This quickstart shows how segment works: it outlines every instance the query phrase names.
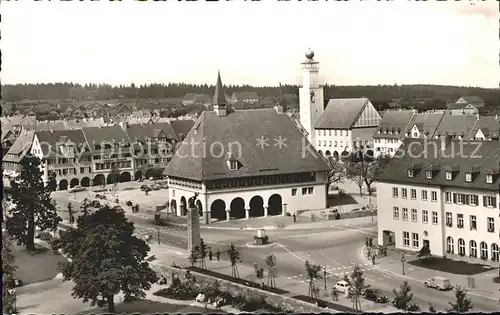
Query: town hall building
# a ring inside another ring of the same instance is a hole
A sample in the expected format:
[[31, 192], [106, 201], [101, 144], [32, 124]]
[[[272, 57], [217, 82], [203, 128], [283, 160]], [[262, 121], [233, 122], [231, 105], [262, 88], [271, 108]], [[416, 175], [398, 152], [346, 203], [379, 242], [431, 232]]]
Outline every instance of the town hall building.
[[195, 194], [199, 194], [196, 204], [205, 224], [209, 224], [213, 220], [226, 220], [277, 215], [293, 214], [299, 210], [326, 208], [327, 194], [327, 178], [328, 166], [304, 135], [278, 104], [274, 108], [243, 110], [235, 110], [228, 105], [219, 73], [213, 100], [214, 110], [203, 112], [192, 128], [166, 168], [165, 173], [168, 177], [170, 206], [172, 211], [178, 215], [187, 215], [187, 200]]

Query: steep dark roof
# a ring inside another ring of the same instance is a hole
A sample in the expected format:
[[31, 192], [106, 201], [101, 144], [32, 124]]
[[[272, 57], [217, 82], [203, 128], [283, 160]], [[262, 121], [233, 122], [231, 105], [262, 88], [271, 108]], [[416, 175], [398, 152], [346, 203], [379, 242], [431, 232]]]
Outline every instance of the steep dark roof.
[[477, 120], [477, 116], [463, 115], [444, 115], [437, 128], [434, 135], [437, 136], [442, 136], [447, 135], [468, 137]]
[[3, 158], [3, 162], [10, 162], [19, 163], [21, 160], [31, 148], [35, 131], [25, 131], [20, 134], [15, 141], [7, 153]]
[[152, 140], [158, 136], [160, 130], [164, 132], [167, 137], [169, 136], [173, 139], [178, 140], [178, 138], [169, 122], [165, 123], [131, 124], [128, 125], [126, 131], [131, 142], [135, 142], [137, 140], [142, 142], [146, 142], [148, 138]]
[[477, 134], [478, 130], [481, 130], [485, 137], [496, 137], [500, 136], [500, 122], [496, 117], [492, 116], [480, 116], [476, 123], [472, 129], [470, 134], [469, 137], [472, 138]]
[[462, 96], [461, 98], [465, 101], [470, 104], [479, 104], [484, 103], [484, 100], [477, 96]]
[[427, 137], [433, 137], [440, 123], [440, 122], [444, 115], [444, 111], [443, 113], [421, 113], [413, 115], [412, 120], [409, 125], [407, 132], [408, 132], [412, 129], [414, 125], [416, 125], [421, 134], [420, 137], [425, 136], [421, 133], [427, 133]]
[[219, 70], [215, 88], [214, 97], [213, 95], [213, 100], [212, 104], [215, 105], [226, 105], [226, 100], [224, 91], [223, 86], [221, 80], [220, 72]]
[[357, 119], [369, 102], [369, 98], [347, 98], [343, 99], [331, 99], [329, 100], [324, 112], [317, 120], [314, 127], [320, 129], [348, 129], [352, 127]]
[[[439, 139], [405, 139], [388, 166], [378, 175], [376, 180], [380, 182], [389, 182], [419, 185], [428, 185], [446, 187], [454, 187], [480, 189], [499, 191], [500, 177], [499, 171], [500, 161], [500, 141], [462, 141], [455, 140], [444, 142]], [[438, 169], [437, 174], [431, 179], [426, 178], [425, 170], [432, 165]], [[465, 182], [466, 172], [471, 172], [475, 169], [477, 173], [472, 182]], [[453, 170], [459, 171], [452, 180], [446, 180], [446, 170]], [[414, 165], [421, 165], [414, 173], [414, 177], [408, 177], [407, 170]], [[486, 174], [493, 174], [493, 184], [486, 184]]]
[[451, 110], [463, 109], [470, 105], [474, 105], [473, 104], [465, 103], [450, 103], [446, 105], [449, 110]]
[[[205, 180], [251, 176], [319, 171], [324, 171], [329, 168], [319, 155], [313, 157], [308, 151], [302, 156], [303, 143], [309, 144], [287, 114], [278, 114], [275, 109], [255, 109], [235, 111], [226, 116], [218, 117], [214, 111], [204, 111], [197, 121], [167, 167], [165, 173], [169, 176], [199, 180]], [[229, 170], [227, 163], [227, 154], [231, 148], [242, 166], [237, 170]], [[261, 137], [267, 140], [268, 146], [262, 149], [256, 144]], [[279, 148], [276, 140], [281, 136], [286, 145]], [[241, 150], [241, 156], [238, 148], [238, 143]], [[218, 143], [224, 145], [223, 150]], [[202, 152], [205, 146], [206, 154]], [[311, 146], [312, 152], [317, 153]]]
[[130, 140], [126, 132], [119, 126], [105, 126], [101, 127], [90, 127], [82, 128], [83, 133], [87, 141], [90, 146], [92, 153], [95, 149], [94, 144], [110, 143], [117, 142], [122, 142], [129, 143]]
[[177, 137], [177, 138], [181, 139], [182, 137], [180, 136], [186, 137], [193, 126], [195, 122], [194, 121], [190, 119], [181, 120], [177, 119], [179, 120], [172, 120], [170, 123]]
[[74, 143], [78, 146], [82, 146], [88, 143], [87, 142], [81, 129], [76, 129], [74, 130], [65, 130], [43, 131], [36, 131], [35, 134], [40, 144], [44, 156], [48, 156], [55, 153], [54, 149], [59, 149], [55, 146], [65, 137], [66, 141], [70, 141]]
[[[404, 136], [412, 117], [415, 113], [412, 111], [388, 111], [383, 115], [378, 129], [373, 136], [376, 140], [378, 138], [391, 139], [400, 139]], [[384, 132], [388, 132], [385, 135]], [[380, 131], [381, 133], [377, 132]]]

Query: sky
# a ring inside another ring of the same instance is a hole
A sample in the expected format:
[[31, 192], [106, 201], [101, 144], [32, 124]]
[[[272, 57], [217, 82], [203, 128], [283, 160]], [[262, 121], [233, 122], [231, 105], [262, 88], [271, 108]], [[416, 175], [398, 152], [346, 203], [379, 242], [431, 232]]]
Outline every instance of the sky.
[[226, 2], [139, 2], [128, 0], [112, 2], [102, 0], [94, 2], [29, 1], [9, 2], [2, 1], [2, 29], [0, 45], [2, 52], [2, 68], [1, 79], [3, 84], [47, 82], [62, 82], [128, 84], [183, 82], [215, 84], [218, 69], [224, 84], [276, 85], [300, 83], [301, 70], [300, 63], [305, 60], [304, 54], [310, 47], [315, 53], [315, 59], [320, 62], [320, 75], [325, 83], [339, 85], [418, 84], [462, 85], [498, 88], [500, 80], [499, 53], [500, 49], [498, 15], [500, 4], [496, 1], [476, 2], [475, 6], [466, 2], [412, 2], [401, 0], [386, 2], [352, 0], [348, 2], [319, 1], [311, 2], [264, 0], [260, 2], [237, 0]]

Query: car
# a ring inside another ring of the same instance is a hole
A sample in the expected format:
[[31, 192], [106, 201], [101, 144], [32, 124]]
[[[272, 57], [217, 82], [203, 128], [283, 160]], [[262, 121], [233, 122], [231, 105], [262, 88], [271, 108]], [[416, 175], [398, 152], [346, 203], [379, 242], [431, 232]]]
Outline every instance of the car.
[[382, 291], [378, 289], [372, 289], [368, 288], [370, 289], [366, 289], [363, 293], [364, 298], [368, 300], [373, 301], [377, 303], [384, 303], [388, 302], [388, 297], [385, 295], [384, 295]]
[[340, 292], [344, 294], [351, 288], [350, 284], [344, 280], [341, 280], [336, 283], [334, 287], [335, 291]]
[[424, 285], [429, 288], [434, 288], [440, 290], [447, 290], [452, 288], [451, 281], [447, 278], [439, 276], [437, 276], [428, 279], [424, 281]]
[[75, 186], [74, 187], [69, 189], [69, 191], [70, 193], [77, 192], [85, 191], [86, 189], [86, 187], [83, 187], [79, 185]]

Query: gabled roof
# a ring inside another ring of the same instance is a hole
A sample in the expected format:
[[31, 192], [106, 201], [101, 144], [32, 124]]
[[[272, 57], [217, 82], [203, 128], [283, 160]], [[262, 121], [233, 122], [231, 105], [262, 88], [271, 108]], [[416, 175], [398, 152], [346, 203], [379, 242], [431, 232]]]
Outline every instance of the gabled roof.
[[481, 130], [481, 131], [485, 137], [489, 138], [496, 137], [500, 136], [500, 122], [496, 117], [492, 116], [481, 116], [476, 122], [470, 133], [469, 138], [474, 138], [479, 130]]
[[161, 130], [165, 136], [175, 140], [179, 140], [178, 139], [170, 123], [157, 123], [153, 124], [149, 123], [150, 124], [128, 124], [126, 131], [130, 140], [133, 142], [137, 140], [141, 142], [146, 142], [147, 138], [152, 140], [158, 136]]
[[259, 97], [257, 92], [251, 91], [244, 91], [240, 92], [235, 92], [233, 93], [233, 97], [235, 97], [238, 99], [258, 99]]
[[182, 137], [186, 137], [192, 128], [195, 122], [193, 120], [189, 119], [176, 119], [178, 120], [174, 120], [170, 121], [170, 123], [177, 137], [177, 138], [181, 139]]
[[462, 96], [461, 99], [462, 99], [468, 103], [471, 104], [479, 104], [484, 103], [484, 100], [477, 96]]
[[64, 130], [42, 131], [36, 131], [35, 134], [39, 142], [42, 149], [43, 155], [46, 157], [57, 152], [53, 150], [60, 150], [55, 146], [61, 142], [62, 137], [66, 137], [66, 140], [74, 143], [78, 146], [82, 145], [87, 144], [85, 137], [81, 129], [76, 129], [72, 130]]
[[8, 162], [19, 163], [21, 160], [31, 148], [35, 131], [25, 131], [20, 134], [15, 141], [7, 153], [3, 158], [3, 162]]
[[320, 129], [349, 129], [355, 124], [356, 120], [362, 112], [369, 102], [369, 98], [346, 98], [342, 99], [330, 99], [323, 114], [317, 120], [314, 127]]
[[[388, 111], [383, 115], [378, 129], [373, 136], [375, 139], [380, 138], [387, 138], [400, 139], [404, 136], [412, 117], [415, 113], [412, 111]], [[384, 132], [392, 132], [390, 133], [383, 134]], [[380, 131], [381, 133], [377, 132]]]
[[444, 115], [435, 132], [434, 136], [443, 136], [447, 135], [454, 136], [462, 136], [466, 138], [469, 136], [472, 129], [476, 123], [477, 117], [469, 115]]
[[446, 105], [449, 110], [453, 110], [464, 109], [469, 106], [474, 106], [474, 104], [468, 103], [450, 103]]
[[[445, 142], [439, 139], [405, 139], [399, 149], [398, 158], [393, 158], [388, 165], [375, 179], [380, 182], [386, 182], [403, 183], [419, 185], [428, 185], [444, 187], [459, 187], [467, 189], [482, 189], [490, 191], [499, 191], [500, 177], [498, 173], [500, 162], [500, 141], [466, 141], [454, 140]], [[421, 164], [423, 171], [430, 165], [439, 165], [440, 171], [431, 179], [427, 179], [424, 171], [416, 172], [413, 177], [408, 177], [407, 172], [408, 166]], [[465, 177], [465, 173], [473, 169], [477, 170], [479, 173], [472, 182], [466, 182]], [[446, 170], [455, 169], [459, 173], [451, 180], [446, 180]], [[493, 184], [486, 183], [486, 175], [493, 172], [497, 173], [493, 177]]]
[[82, 128], [83, 133], [87, 141], [90, 146], [91, 151], [94, 151], [94, 144], [111, 143], [115, 142], [122, 143], [120, 142], [130, 143], [130, 140], [126, 132], [119, 126], [90, 127]]
[[420, 137], [422, 138], [424, 133], [428, 137], [433, 137], [439, 125], [441, 120], [444, 116], [444, 113], [420, 113], [413, 115], [412, 120], [410, 123], [406, 132], [409, 132], [415, 125], [421, 133]]
[[[325, 162], [314, 149], [312, 149], [316, 156], [307, 153], [303, 157], [301, 153], [304, 143], [309, 144], [287, 114], [278, 114], [275, 109], [237, 110], [225, 116], [218, 117], [214, 111], [207, 111], [203, 112], [181, 145], [180, 145], [165, 172], [168, 176], [198, 180], [210, 180], [222, 178], [226, 178], [319, 171], [326, 171], [328, 167]], [[242, 166], [237, 170], [230, 170], [227, 164], [228, 152], [235, 154]], [[267, 139], [266, 144], [262, 149], [258, 145], [258, 139]], [[286, 145], [278, 146], [278, 140], [280, 136]], [[203, 153], [204, 148], [212, 148], [212, 152]], [[214, 143], [223, 143], [223, 149]]]

